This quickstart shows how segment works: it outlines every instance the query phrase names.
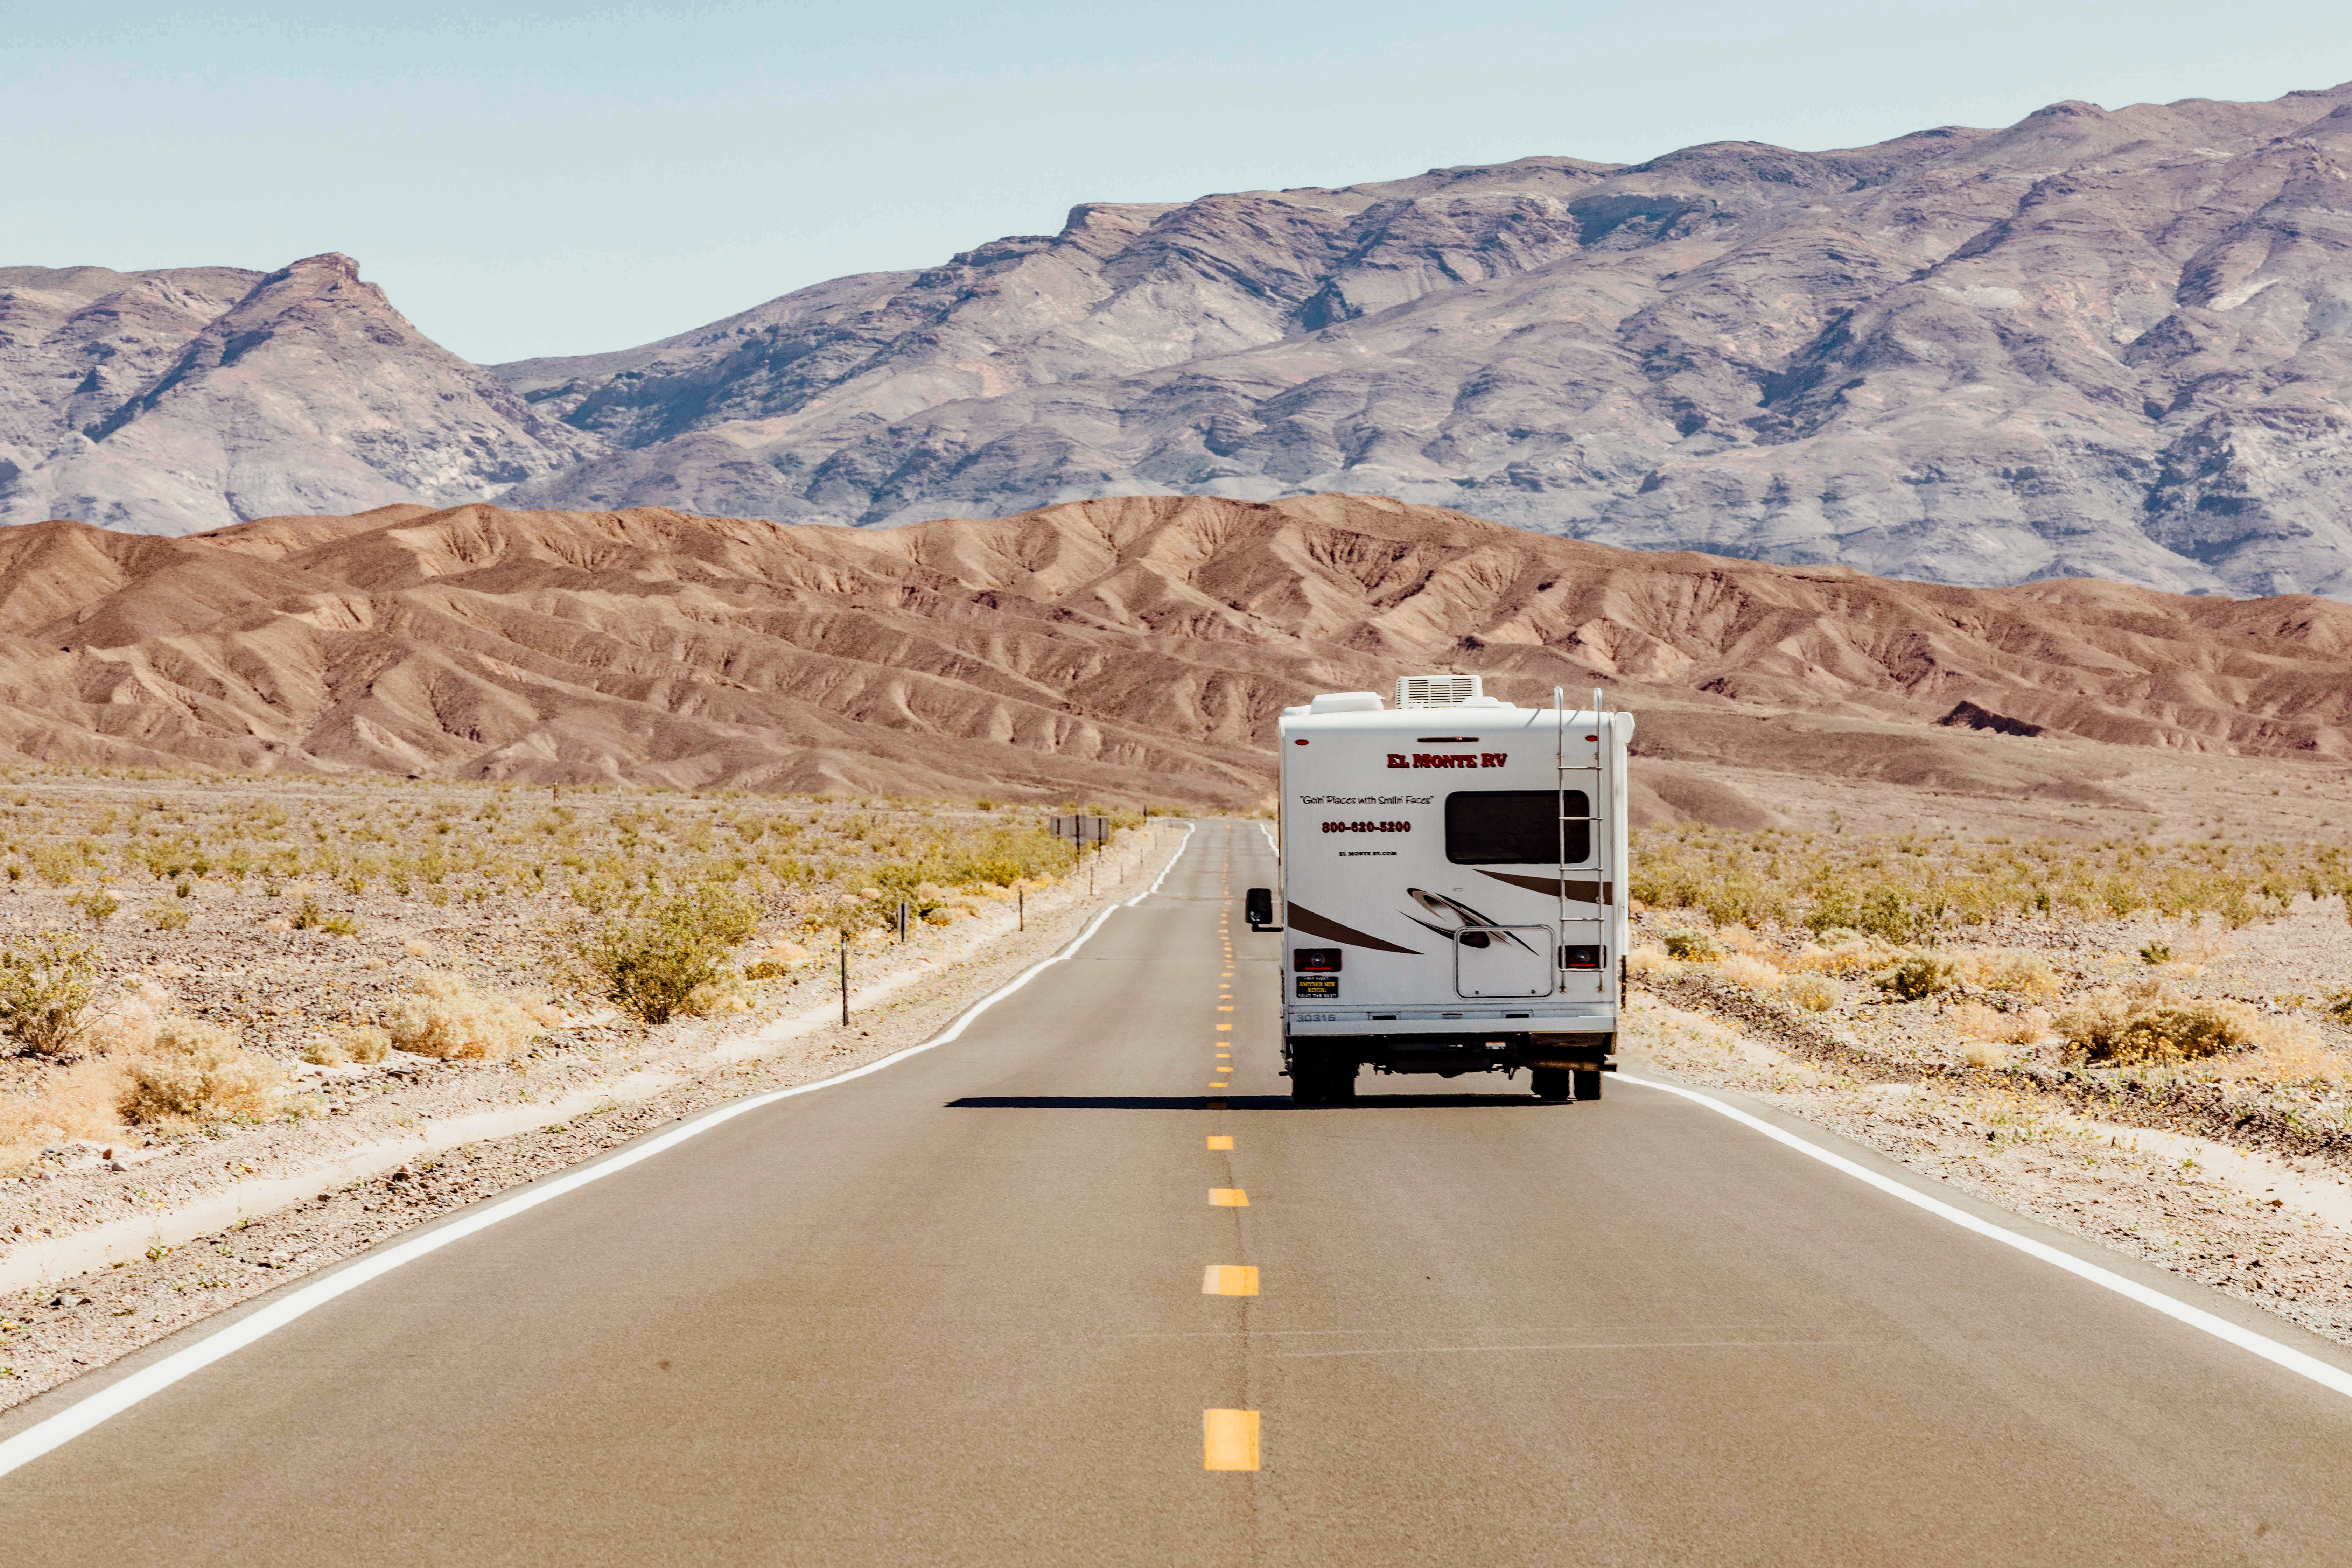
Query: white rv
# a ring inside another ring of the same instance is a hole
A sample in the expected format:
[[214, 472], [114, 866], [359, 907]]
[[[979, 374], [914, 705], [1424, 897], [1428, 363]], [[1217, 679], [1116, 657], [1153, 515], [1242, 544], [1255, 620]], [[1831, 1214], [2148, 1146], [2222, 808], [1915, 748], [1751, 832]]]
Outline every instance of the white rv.
[[[1615, 1046], [1625, 935], [1626, 751], [1634, 727], [1632, 714], [1569, 708], [1559, 691], [1551, 708], [1521, 709], [1484, 695], [1475, 675], [1401, 679], [1392, 708], [1373, 692], [1328, 693], [1286, 710], [1279, 723], [1284, 1051], [1295, 1099], [1318, 1102], [1351, 1097], [1360, 1069], [1444, 1075], [1530, 1068], [1533, 1091], [1541, 1100], [1597, 1099]], [[1251, 919], [1274, 922], [1272, 889], [1251, 889]]]

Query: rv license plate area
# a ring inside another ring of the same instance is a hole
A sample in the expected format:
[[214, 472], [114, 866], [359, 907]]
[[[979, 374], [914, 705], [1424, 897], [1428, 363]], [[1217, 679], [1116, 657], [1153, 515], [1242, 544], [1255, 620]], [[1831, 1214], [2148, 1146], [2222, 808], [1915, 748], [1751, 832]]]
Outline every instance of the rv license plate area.
[[1299, 974], [1295, 977], [1295, 995], [1299, 998], [1335, 999], [1339, 995], [1339, 978], [1337, 974], [1319, 973], [1316, 974]]
[[1533, 997], [1551, 994], [1556, 987], [1553, 953], [1559, 932], [1549, 925], [1475, 927], [1454, 932], [1456, 992], [1462, 997]]

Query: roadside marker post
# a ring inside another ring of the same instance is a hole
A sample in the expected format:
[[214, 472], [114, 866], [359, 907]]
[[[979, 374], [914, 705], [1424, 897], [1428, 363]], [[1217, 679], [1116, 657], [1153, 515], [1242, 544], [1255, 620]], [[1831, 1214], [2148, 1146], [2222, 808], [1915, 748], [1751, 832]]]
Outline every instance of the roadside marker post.
[[847, 933], [844, 931], [841, 938], [840, 953], [841, 1024], [846, 1028], [850, 1022], [849, 992], [847, 974], [847, 958], [848, 940]]

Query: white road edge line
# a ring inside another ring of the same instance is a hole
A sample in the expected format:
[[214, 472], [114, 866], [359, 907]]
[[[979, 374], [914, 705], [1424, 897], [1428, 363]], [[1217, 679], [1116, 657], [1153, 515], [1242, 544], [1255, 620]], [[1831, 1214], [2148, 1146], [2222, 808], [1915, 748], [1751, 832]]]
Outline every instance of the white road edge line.
[[2021, 1252], [2293, 1372], [2341, 1394], [2352, 1395], [2352, 1373], [2315, 1357], [2046, 1244], [1979, 1217], [1965, 1210], [1916, 1190], [1707, 1095], [1680, 1086], [1620, 1073], [1617, 1080], [1678, 1096], [1745, 1125], [1803, 1154], [1940, 1218]]
[[1183, 824], [1184, 837], [1174, 854], [1150, 887], [1125, 902], [1125, 907], [1134, 907], [1149, 897], [1158, 892], [1161, 884], [1187, 847], [1193, 830], [1193, 823], [1187, 821]]
[[[714, 1109], [665, 1133], [635, 1144], [595, 1165], [492, 1204], [475, 1214], [394, 1245], [299, 1289], [1, 1442], [0, 1476], [5, 1476], [174, 1384], [325, 1304], [413, 1260], [662, 1152], [733, 1118], [778, 1101], [852, 1081], [954, 1040], [986, 1009], [1017, 991], [1049, 966], [1067, 960], [1129, 900], [1107, 907], [1061, 951], [1032, 966], [964, 1011], [945, 1030], [929, 1039], [831, 1078], [751, 1097]], [[1160, 875], [1163, 879], [1189, 845], [1190, 823], [1183, 841]]]

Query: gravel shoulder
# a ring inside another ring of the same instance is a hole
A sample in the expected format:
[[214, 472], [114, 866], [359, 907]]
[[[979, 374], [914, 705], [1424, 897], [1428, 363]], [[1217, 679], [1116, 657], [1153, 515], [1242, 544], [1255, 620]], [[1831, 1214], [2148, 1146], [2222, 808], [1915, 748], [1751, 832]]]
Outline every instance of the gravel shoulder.
[[1860, 1056], [1843, 1066], [1820, 1053], [1800, 1054], [1711, 1011], [1639, 994], [1630, 1000], [1620, 1057], [1630, 1068], [1651, 1068], [1685, 1084], [1736, 1089], [1862, 1143], [1980, 1198], [2228, 1293], [2338, 1342], [2352, 1345], [2352, 1154], [2328, 1141], [2290, 1149], [2109, 1120], [2022, 1082], [1928, 1074], [1893, 1076], [1883, 1061]]

